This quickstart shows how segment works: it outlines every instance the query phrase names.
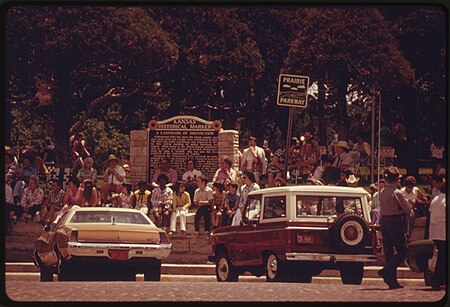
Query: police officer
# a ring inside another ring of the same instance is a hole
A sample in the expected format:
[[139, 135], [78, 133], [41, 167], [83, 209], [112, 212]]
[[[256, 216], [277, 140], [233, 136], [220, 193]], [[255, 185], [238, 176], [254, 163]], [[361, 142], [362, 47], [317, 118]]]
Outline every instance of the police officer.
[[[402, 288], [403, 286], [398, 283], [397, 278], [397, 268], [405, 259], [407, 254], [406, 231], [406, 226], [407, 218], [411, 211], [411, 206], [406, 199], [403, 193], [398, 189], [399, 181], [401, 176], [397, 167], [391, 166], [385, 170], [385, 177], [387, 184], [383, 190], [379, 193], [381, 222], [380, 220], [384, 253], [385, 257], [385, 263], [384, 268], [378, 271], [378, 275], [383, 278], [384, 282], [392, 289]], [[396, 252], [394, 256], [394, 247]]]

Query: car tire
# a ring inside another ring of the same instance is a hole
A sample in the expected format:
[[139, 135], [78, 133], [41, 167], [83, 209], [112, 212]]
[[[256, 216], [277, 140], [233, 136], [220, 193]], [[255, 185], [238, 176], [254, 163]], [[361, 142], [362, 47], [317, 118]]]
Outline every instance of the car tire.
[[347, 284], [360, 285], [362, 282], [364, 271], [364, 267], [363, 263], [345, 263], [347, 264], [342, 264], [340, 270], [341, 279], [343, 284]]
[[276, 255], [272, 253], [268, 253], [264, 259], [264, 264], [266, 279], [267, 282], [272, 282], [287, 281], [286, 276], [283, 271], [283, 265], [282, 263]]
[[83, 272], [83, 271], [79, 269], [77, 270], [74, 269], [71, 264], [66, 261], [62, 258], [60, 258], [58, 265], [57, 272], [58, 270], [58, 281], [77, 281], [82, 280]]
[[336, 218], [336, 219], [330, 227], [330, 236], [332, 243], [337, 249], [345, 251], [353, 251], [358, 250], [362, 248], [367, 245], [370, 245], [369, 238], [369, 229], [366, 221], [358, 215], [351, 213], [344, 213]]
[[160, 281], [161, 277], [161, 263], [157, 263], [149, 267], [144, 273], [144, 281]]
[[223, 252], [218, 255], [216, 262], [215, 268], [216, 278], [218, 282], [237, 282], [239, 277], [239, 275], [236, 269], [232, 264], [227, 255]]
[[40, 281], [43, 282], [52, 282], [53, 280], [53, 274], [52, 270], [44, 266], [41, 266], [40, 269]]

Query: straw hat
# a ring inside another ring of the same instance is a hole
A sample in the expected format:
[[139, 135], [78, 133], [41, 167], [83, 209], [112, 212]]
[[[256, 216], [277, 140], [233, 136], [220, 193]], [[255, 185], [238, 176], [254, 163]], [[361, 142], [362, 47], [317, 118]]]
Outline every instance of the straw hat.
[[111, 154], [108, 156], [107, 162], [109, 162], [113, 160], [117, 161], [118, 163], [118, 160], [115, 155]]
[[335, 147], [340, 147], [345, 149], [349, 149], [348, 143], [345, 141], [338, 141], [335, 145]]

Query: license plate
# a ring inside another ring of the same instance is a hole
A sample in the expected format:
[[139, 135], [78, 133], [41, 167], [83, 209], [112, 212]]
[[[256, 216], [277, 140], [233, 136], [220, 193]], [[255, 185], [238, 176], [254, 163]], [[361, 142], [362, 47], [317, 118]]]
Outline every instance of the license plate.
[[307, 235], [303, 235], [297, 234], [297, 242], [300, 243], [305, 243], [310, 244], [314, 243], [314, 240], [312, 236]]
[[128, 260], [129, 258], [129, 251], [125, 250], [110, 250], [109, 253], [111, 259], [114, 260]]

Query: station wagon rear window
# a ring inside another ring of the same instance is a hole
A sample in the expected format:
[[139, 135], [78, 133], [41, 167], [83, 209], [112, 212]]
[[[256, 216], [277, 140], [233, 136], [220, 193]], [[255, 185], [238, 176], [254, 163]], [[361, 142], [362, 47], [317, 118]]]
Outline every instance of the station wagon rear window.
[[335, 217], [343, 213], [353, 213], [358, 215], [363, 216], [362, 205], [360, 197], [340, 197], [318, 196], [307, 196], [297, 195], [296, 200], [296, 217], [313, 216], [320, 216]]
[[131, 212], [93, 211], [77, 211], [72, 217], [70, 221], [72, 223], [114, 223], [137, 224], [143, 224], [147, 225], [151, 223], [139, 212]]

